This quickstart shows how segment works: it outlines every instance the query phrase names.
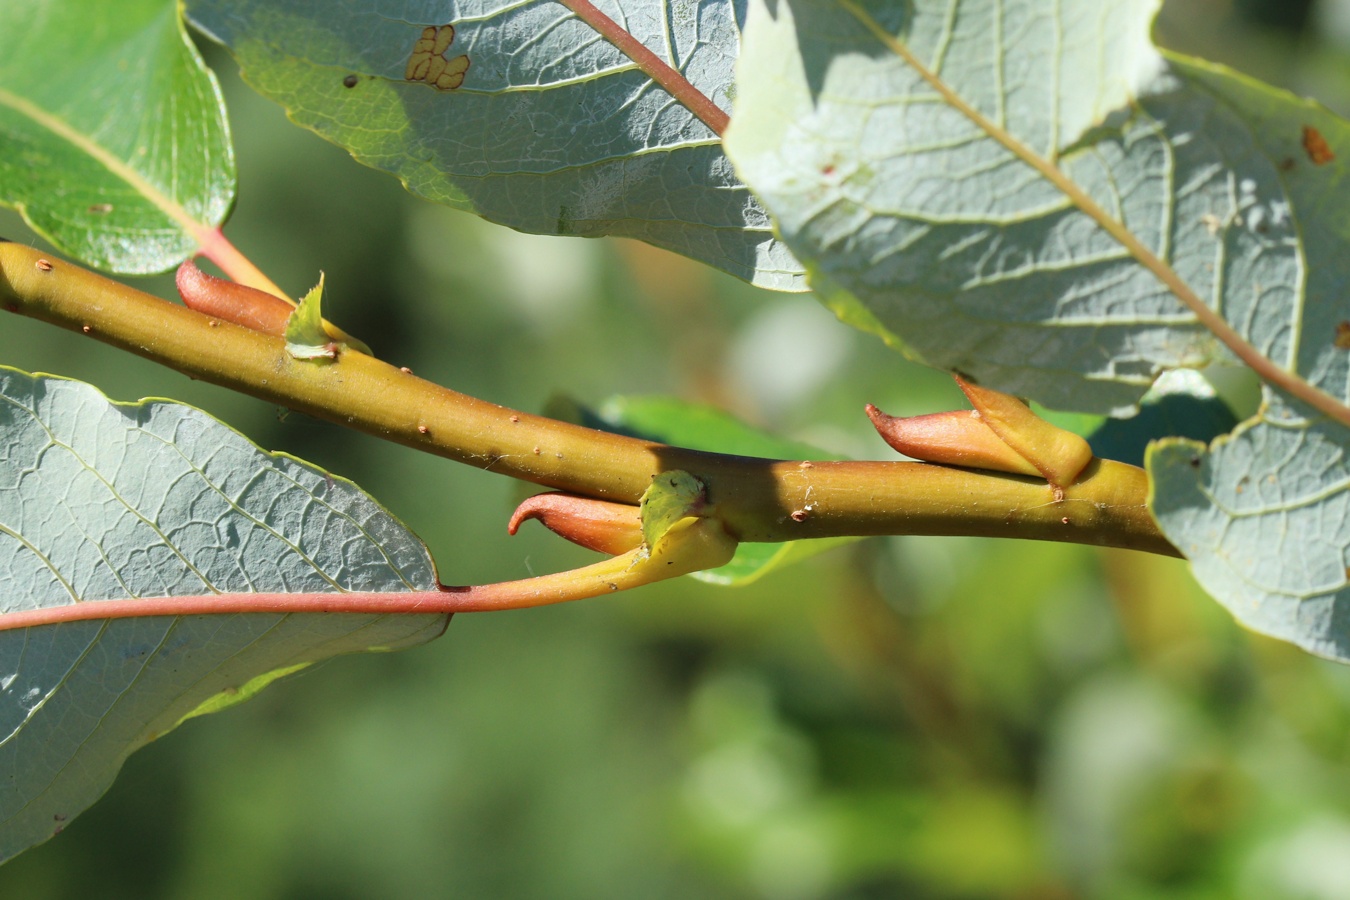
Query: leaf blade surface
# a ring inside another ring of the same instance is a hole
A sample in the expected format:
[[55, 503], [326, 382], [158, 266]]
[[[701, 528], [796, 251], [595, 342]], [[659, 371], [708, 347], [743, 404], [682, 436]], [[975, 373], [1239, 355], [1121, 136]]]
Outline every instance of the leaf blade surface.
[[199, 248], [198, 234], [224, 222], [233, 201], [235, 182], [234, 160], [218, 85], [184, 32], [175, 2], [133, 0], [112, 4], [83, 0], [50, 0], [39, 3], [5, 4], [0, 10], [0, 202], [19, 208], [31, 226], [64, 251], [104, 270], [140, 275], [169, 269]]
[[[729, 153], [779, 221], [781, 233], [836, 305], [870, 318], [874, 327], [934, 365], [967, 373], [982, 383], [1059, 408], [1126, 414], [1162, 369], [1226, 358], [1227, 352], [1178, 299], [1184, 294], [1207, 300], [1248, 341], [1280, 367], [1293, 370], [1287, 333], [1303, 278], [1295, 224], [1284, 179], [1287, 153], [1270, 156], [1242, 112], [1203, 83], [1194, 64], [1161, 55], [1148, 41], [1151, 2], [1036, 4], [921, 3], [863, 8], [847, 0], [798, 0], [773, 7], [751, 4], [738, 105], [727, 139]], [[1284, 141], [1298, 144], [1298, 127]]]
[[[1247, 627], [1290, 641], [1310, 651], [1343, 662], [1350, 662], [1350, 447], [1346, 427], [1267, 387], [1259, 413], [1232, 433], [1206, 445], [1168, 440], [1150, 451], [1146, 462], [1154, 485], [1149, 505], [1167, 537], [1190, 558], [1198, 580]], [[1178, 60], [1205, 89], [1244, 118], [1262, 153], [1280, 168], [1297, 230], [1303, 282], [1286, 304], [1252, 314], [1269, 316], [1289, 359], [1314, 384], [1336, 396], [1345, 396], [1350, 379], [1350, 351], [1345, 347], [1350, 315], [1343, 298], [1350, 294], [1349, 223], [1344, 215], [1350, 188], [1344, 165], [1312, 163], [1303, 132], [1310, 127], [1333, 148], [1350, 148], [1350, 125], [1313, 102], [1297, 102], [1254, 81], [1202, 63]]]
[[[0, 611], [7, 613], [118, 599], [264, 592], [431, 591], [439, 585], [429, 555], [415, 537], [354, 485], [285, 455], [268, 454], [202, 412], [167, 401], [114, 405], [88, 385], [0, 368]], [[0, 859], [48, 838], [105, 791], [127, 755], [188, 717], [245, 699], [275, 677], [339, 653], [410, 646], [438, 636], [447, 621], [444, 615], [253, 614], [137, 617], [70, 622], [0, 630], [0, 780]]]
[[[804, 290], [800, 267], [774, 235], [766, 213], [729, 167], [717, 136], [590, 27], [557, 2], [503, 4], [469, 0], [445, 6], [434, 19], [405, 2], [284, 3], [195, 0], [188, 7], [193, 23], [232, 50], [254, 88], [286, 107], [292, 119], [348, 149], [360, 162], [391, 172], [417, 195], [532, 233], [630, 236], [693, 257], [763, 286], [786, 290]], [[605, 12], [725, 110], [739, 35], [734, 4], [725, 0], [672, 4], [626, 0], [601, 5]], [[419, 78], [409, 79], [411, 52], [426, 29], [454, 25], [454, 38], [442, 57], [469, 59], [463, 82], [454, 89], [437, 90]]]

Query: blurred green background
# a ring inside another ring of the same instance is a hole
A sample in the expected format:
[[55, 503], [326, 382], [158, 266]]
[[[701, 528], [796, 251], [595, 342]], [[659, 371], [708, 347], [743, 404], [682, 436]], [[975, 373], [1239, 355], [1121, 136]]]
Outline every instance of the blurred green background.
[[[189, 723], [131, 758], [111, 792], [56, 839], [0, 869], [0, 898], [766, 898], [1350, 898], [1350, 671], [1244, 632], [1196, 587], [1182, 562], [1073, 546], [951, 538], [897, 538], [856, 543], [737, 590], [684, 580], [620, 596], [541, 610], [459, 616], [441, 640], [413, 651], [336, 660], [275, 685], [249, 704]], [[534, 411], [558, 393], [592, 404], [613, 393], [659, 392], [717, 404], [776, 432], [861, 458], [888, 456], [861, 413], [866, 401], [899, 415], [960, 406], [949, 382], [838, 324], [808, 297], [766, 294], [641, 244], [528, 237], [411, 199], [391, 178], [362, 168], [242, 87], [227, 56], [206, 47], [226, 89], [242, 172], [232, 239], [288, 290], [299, 293], [327, 270], [327, 314], [392, 362], [479, 397]], [[8, 316], [0, 330], [0, 362], [89, 380], [119, 400], [163, 395], [200, 405], [270, 449], [284, 449], [357, 480], [427, 540], [447, 583], [494, 582], [586, 563], [591, 557], [530, 526], [508, 539], [504, 522], [524, 490], [506, 480], [354, 434], [200, 383], [50, 327]], [[1163, 44], [1227, 63], [1350, 113], [1350, 0], [1194, 0], [1169, 4], [1158, 29]], [[0, 235], [32, 240], [15, 215], [0, 213]], [[171, 296], [168, 277], [144, 285]]]

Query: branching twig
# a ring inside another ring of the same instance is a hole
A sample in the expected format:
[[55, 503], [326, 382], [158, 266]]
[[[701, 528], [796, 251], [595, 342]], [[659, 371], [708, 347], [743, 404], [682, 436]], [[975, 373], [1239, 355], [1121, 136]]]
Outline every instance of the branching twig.
[[362, 353], [344, 352], [334, 364], [317, 365], [288, 357], [282, 339], [216, 320], [14, 243], [0, 244], [0, 307], [86, 334], [196, 377], [393, 441], [513, 477], [583, 495], [635, 504], [656, 474], [682, 468], [705, 484], [710, 507], [738, 541], [775, 541], [848, 535], [905, 534], [960, 534], [1066, 541], [1178, 555], [1158, 530], [1145, 505], [1149, 482], [1142, 469], [1107, 460], [1095, 460], [1058, 500], [1045, 480], [920, 463], [892, 462], [790, 462], [705, 453], [625, 437], [518, 412], [445, 389]]

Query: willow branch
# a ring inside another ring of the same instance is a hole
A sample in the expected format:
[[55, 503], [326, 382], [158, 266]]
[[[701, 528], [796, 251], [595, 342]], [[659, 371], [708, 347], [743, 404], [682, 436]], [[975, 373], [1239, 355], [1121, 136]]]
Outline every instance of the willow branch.
[[286, 355], [283, 340], [211, 318], [14, 243], [0, 243], [0, 307], [82, 333], [199, 378], [392, 441], [523, 480], [587, 496], [635, 504], [656, 474], [674, 469], [687, 470], [704, 484], [712, 511], [736, 540], [769, 542], [848, 535], [959, 534], [1076, 542], [1179, 555], [1157, 529], [1146, 507], [1147, 475], [1139, 468], [1108, 460], [1095, 460], [1058, 500], [1045, 480], [920, 463], [773, 461], [695, 451], [598, 431], [513, 410], [448, 390], [362, 353], [346, 351], [332, 365], [298, 361]]

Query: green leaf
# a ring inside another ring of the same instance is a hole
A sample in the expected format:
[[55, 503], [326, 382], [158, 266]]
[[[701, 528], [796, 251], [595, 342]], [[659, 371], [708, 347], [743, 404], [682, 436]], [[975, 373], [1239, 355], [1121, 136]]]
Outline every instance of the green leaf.
[[234, 163], [218, 85], [183, 30], [174, 0], [48, 0], [0, 4], [0, 203], [18, 208], [30, 225], [64, 251], [105, 270], [137, 274], [168, 270], [199, 248], [198, 235], [223, 222], [234, 200]]
[[[1153, 0], [1066, 0], [1052, 8], [964, 2], [858, 3], [853, 0], [754, 1], [750, 7], [738, 73], [738, 106], [725, 140], [737, 170], [769, 207], [786, 241], [838, 312], [887, 335], [932, 365], [968, 373], [986, 385], [1058, 408], [1127, 415], [1161, 370], [1228, 358], [1227, 351], [1177, 298], [1182, 289], [1214, 305], [1247, 340], [1279, 364], [1314, 379], [1328, 359], [1327, 309], [1345, 292], [1328, 290], [1340, 278], [1315, 275], [1330, 242], [1320, 235], [1344, 229], [1343, 166], [1315, 165], [1302, 145], [1304, 125], [1318, 125], [1333, 147], [1341, 147], [1325, 110], [1219, 69], [1160, 54], [1148, 39]], [[1309, 203], [1295, 198], [1298, 182], [1334, 193]]]
[[[630, 60], [560, 4], [545, 2], [490, 4], [475, 0], [416, 11], [391, 0], [315, 4], [269, 0], [192, 0], [187, 6], [192, 22], [231, 49], [251, 86], [286, 107], [292, 119], [349, 150], [360, 162], [395, 174], [416, 194], [530, 233], [633, 237], [689, 256], [769, 288], [804, 290], [802, 269], [776, 238], [762, 206], [733, 173], [716, 135], [636, 68]], [[606, 12], [724, 109], [730, 106], [732, 63], [739, 49], [734, 1], [718, 0], [669, 7], [653, 0], [625, 0], [602, 4]], [[406, 78], [413, 47], [426, 27], [453, 23], [457, 31], [442, 58], [467, 57], [469, 65], [461, 86], [443, 91]]]
[[640, 505], [643, 538], [647, 549], [654, 548], [659, 540], [680, 520], [698, 515], [704, 504], [705, 498], [704, 485], [690, 473], [680, 470], [671, 470], [656, 476], [641, 497]]
[[[263, 451], [200, 411], [164, 400], [115, 405], [86, 384], [0, 368], [0, 613], [119, 599], [259, 592], [435, 591], [439, 582], [425, 546], [356, 486], [292, 458]], [[191, 716], [237, 703], [280, 675], [340, 653], [411, 646], [435, 638], [445, 627], [444, 615], [252, 614], [134, 617], [47, 624], [0, 631], [0, 804], [0, 860], [51, 836], [105, 792], [126, 756]]]
[[[549, 414], [593, 427], [692, 449], [749, 456], [795, 460], [843, 459], [807, 444], [792, 441], [763, 432], [713, 407], [657, 396], [621, 396], [607, 399], [595, 412], [565, 401], [554, 401]], [[810, 557], [825, 550], [858, 539], [844, 537], [779, 543], [740, 543], [732, 560], [719, 568], [694, 573], [693, 577], [712, 583], [727, 585], [747, 584], [774, 570]]]
[[321, 305], [325, 278], [321, 272], [319, 282], [302, 299], [288, 320], [285, 331], [286, 347], [288, 354], [297, 359], [333, 359], [336, 355], [335, 345], [327, 330], [322, 316]]

